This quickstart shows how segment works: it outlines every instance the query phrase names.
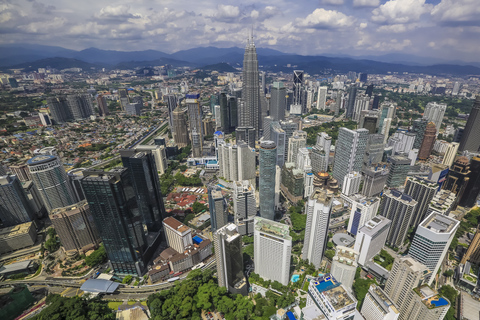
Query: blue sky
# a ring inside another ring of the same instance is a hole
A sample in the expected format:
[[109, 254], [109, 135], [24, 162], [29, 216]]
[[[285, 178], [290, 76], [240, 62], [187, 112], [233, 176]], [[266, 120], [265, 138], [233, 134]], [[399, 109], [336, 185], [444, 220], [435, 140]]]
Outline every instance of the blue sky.
[[381, 55], [391, 53], [402, 53], [454, 60], [479, 61], [480, 33], [480, 0], [281, 0], [273, 1], [255, 0], [234, 1], [230, 0], [145, 0], [123, 1], [83, 0], [2, 0], [0, 4], [0, 43], [34, 43], [60, 46], [77, 50], [89, 47], [127, 51], [153, 49], [170, 53], [175, 51], [199, 46], [242, 47], [253, 25], [256, 45], [292, 53], [307, 54]]

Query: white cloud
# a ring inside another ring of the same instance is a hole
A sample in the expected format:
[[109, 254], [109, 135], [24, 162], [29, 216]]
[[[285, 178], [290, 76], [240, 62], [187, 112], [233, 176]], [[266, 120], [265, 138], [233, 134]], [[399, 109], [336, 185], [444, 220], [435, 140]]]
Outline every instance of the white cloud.
[[240, 11], [239, 7], [230, 5], [219, 5], [215, 17], [221, 19], [231, 19], [239, 17], [240, 13]]
[[447, 24], [454, 26], [459, 25], [480, 25], [480, 6], [478, 0], [442, 0], [439, 4], [435, 6], [431, 12], [432, 16], [436, 19], [442, 23]]
[[355, 21], [355, 17], [345, 15], [341, 12], [334, 10], [326, 10], [321, 8], [315, 10], [304, 19], [297, 19], [299, 27], [303, 27], [317, 29], [331, 29], [342, 28], [352, 26]]
[[375, 7], [379, 6], [380, 2], [380, 0], [353, 0], [353, 6], [356, 7]]
[[331, 5], [342, 5], [344, 4], [344, 0], [322, 0], [321, 2], [322, 4]]
[[51, 31], [55, 31], [63, 27], [66, 23], [66, 19], [60, 17], [56, 17], [48, 21], [34, 22], [18, 27], [22, 30], [29, 33], [46, 33]]
[[402, 24], [419, 21], [421, 16], [426, 13], [430, 12], [432, 5], [428, 4], [425, 4], [425, 0], [391, 0], [377, 8], [372, 11], [372, 21], [383, 24]]

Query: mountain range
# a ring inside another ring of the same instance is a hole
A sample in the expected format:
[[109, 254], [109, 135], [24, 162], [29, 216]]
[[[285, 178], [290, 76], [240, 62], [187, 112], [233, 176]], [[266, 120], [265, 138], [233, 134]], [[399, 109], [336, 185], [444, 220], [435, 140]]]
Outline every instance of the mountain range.
[[[236, 47], [227, 48], [207, 47], [201, 47], [183, 50], [170, 54], [158, 50], [128, 51], [105, 50], [94, 48], [89, 48], [79, 51], [67, 49], [61, 47], [26, 44], [0, 45], [0, 68], [4, 70], [11, 68], [23, 68], [27, 70], [34, 70], [40, 67], [51, 66], [59, 69], [73, 67], [80, 67], [84, 69], [97, 68], [133, 68], [169, 64], [175, 66], [201, 67], [206, 65], [213, 66], [226, 63], [235, 68], [242, 67], [244, 49]], [[353, 71], [371, 73], [403, 72], [434, 74], [447, 74], [463, 76], [472, 75], [480, 75], [480, 63], [476, 62], [468, 63], [460, 61], [449, 61], [396, 53], [379, 56], [368, 56], [356, 57], [344, 55], [335, 55], [309, 56], [290, 54], [267, 48], [256, 48], [261, 69], [276, 72], [280, 71], [291, 72], [292, 68], [287, 66], [288, 64], [312, 74], [320, 74], [326, 71], [339, 72]]]

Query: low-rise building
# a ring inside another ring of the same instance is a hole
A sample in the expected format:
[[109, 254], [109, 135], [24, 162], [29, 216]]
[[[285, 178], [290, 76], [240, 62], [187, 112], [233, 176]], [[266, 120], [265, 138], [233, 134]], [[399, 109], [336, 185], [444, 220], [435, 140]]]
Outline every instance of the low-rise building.
[[0, 229], [0, 254], [10, 252], [31, 246], [35, 244], [37, 234], [34, 222], [28, 222], [14, 226]]

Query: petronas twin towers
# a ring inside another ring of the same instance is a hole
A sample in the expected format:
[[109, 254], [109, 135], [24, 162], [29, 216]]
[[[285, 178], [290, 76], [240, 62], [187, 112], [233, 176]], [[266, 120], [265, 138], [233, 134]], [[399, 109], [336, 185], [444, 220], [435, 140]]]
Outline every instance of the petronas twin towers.
[[262, 128], [262, 108], [260, 91], [259, 80], [258, 60], [255, 45], [252, 38], [249, 38], [245, 50], [243, 66], [243, 76], [242, 95], [243, 101], [239, 105], [239, 127], [255, 127], [256, 137], [258, 140], [261, 136], [260, 131]]

